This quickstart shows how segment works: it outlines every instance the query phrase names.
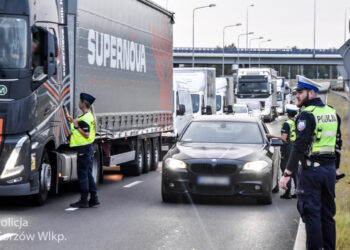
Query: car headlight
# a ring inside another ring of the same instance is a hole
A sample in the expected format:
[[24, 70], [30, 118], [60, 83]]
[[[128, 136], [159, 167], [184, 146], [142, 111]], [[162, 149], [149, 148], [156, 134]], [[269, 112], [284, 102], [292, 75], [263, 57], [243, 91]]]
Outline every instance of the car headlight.
[[247, 170], [259, 172], [261, 171], [268, 166], [268, 163], [265, 161], [252, 161], [254, 162], [249, 162], [244, 165], [243, 168], [245, 170]]
[[186, 169], [186, 163], [180, 160], [175, 159], [171, 158], [167, 158], [165, 161], [165, 168], [172, 169], [172, 170], [181, 169]]

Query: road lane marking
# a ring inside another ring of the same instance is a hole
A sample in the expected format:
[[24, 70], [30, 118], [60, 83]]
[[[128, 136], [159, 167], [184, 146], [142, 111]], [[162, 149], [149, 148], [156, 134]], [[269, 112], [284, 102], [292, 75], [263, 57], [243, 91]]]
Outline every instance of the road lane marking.
[[143, 182], [144, 181], [137, 181], [133, 182], [127, 185], [123, 186], [125, 188], [129, 188], [133, 186], [137, 185]]
[[72, 207], [70, 208], [65, 209], [65, 211], [74, 211], [80, 208], [74, 208]]
[[303, 223], [301, 217], [299, 220], [299, 224], [297, 233], [296, 238], [294, 244], [293, 250], [306, 250], [306, 235], [305, 224]]
[[7, 233], [3, 235], [0, 235], [0, 241], [4, 241], [9, 239], [14, 236], [18, 234], [15, 233]]

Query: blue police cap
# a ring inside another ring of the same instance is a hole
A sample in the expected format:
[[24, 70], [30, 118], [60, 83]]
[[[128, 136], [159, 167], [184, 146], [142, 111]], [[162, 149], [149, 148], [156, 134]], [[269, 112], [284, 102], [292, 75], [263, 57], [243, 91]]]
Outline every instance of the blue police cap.
[[316, 92], [318, 92], [320, 87], [322, 87], [319, 84], [303, 76], [297, 75], [297, 86], [296, 91], [301, 91], [306, 89], [313, 90]]
[[80, 99], [85, 100], [91, 104], [93, 104], [93, 103], [95, 100], [95, 98], [89, 94], [85, 93], [81, 93], [80, 95]]

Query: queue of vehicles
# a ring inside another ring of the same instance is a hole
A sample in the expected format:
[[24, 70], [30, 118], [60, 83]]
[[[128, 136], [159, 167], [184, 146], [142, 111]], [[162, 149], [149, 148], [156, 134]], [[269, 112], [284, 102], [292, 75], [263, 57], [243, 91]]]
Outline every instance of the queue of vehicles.
[[[160, 44], [171, 43], [174, 18], [172, 13], [147, 0], [103, 0], [105, 4], [98, 4], [91, 0], [49, 0], [26, 1], [18, 0], [4, 0], [0, 13], [0, 35], [5, 42], [0, 44], [0, 50], [9, 55], [0, 59], [1, 88], [0, 104], [0, 196], [32, 196], [38, 205], [45, 203], [49, 193], [57, 193], [61, 183], [77, 181], [77, 153], [69, 148], [70, 125], [66, 113], [76, 118], [79, 114], [79, 92], [88, 92], [96, 97], [94, 112], [96, 119], [96, 139], [94, 143], [93, 175], [96, 182], [102, 181], [104, 167], [119, 165], [123, 175], [139, 175], [156, 169], [161, 157], [161, 149], [172, 152], [185, 131], [195, 118], [203, 121], [211, 116], [225, 120], [222, 126], [233, 126], [227, 114], [238, 113], [242, 107], [261, 132], [263, 123], [253, 116], [271, 119], [276, 110], [276, 94], [275, 73], [272, 69], [257, 70], [239, 69], [237, 86], [234, 91], [233, 77], [216, 78], [215, 68], [172, 68], [172, 48]], [[139, 22], [136, 15], [119, 15], [120, 12], [127, 12], [132, 9], [152, 17], [148, 22]], [[270, 158], [268, 166], [273, 177], [270, 182], [275, 182], [276, 173], [272, 168], [272, 154], [268, 154]], [[261, 187], [267, 200], [266, 191], [271, 191], [274, 185], [268, 183], [267, 187]], [[166, 29], [156, 29], [158, 22], [164, 22]], [[235, 180], [236, 169], [229, 179], [232, 186]], [[271, 146], [262, 135], [261, 143]], [[218, 178], [213, 184], [222, 187]], [[196, 184], [210, 185], [204, 181]]]

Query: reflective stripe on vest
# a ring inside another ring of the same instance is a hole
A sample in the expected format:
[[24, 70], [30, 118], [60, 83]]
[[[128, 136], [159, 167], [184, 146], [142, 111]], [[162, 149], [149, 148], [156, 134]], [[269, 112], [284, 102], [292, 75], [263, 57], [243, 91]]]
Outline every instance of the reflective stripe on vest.
[[314, 139], [312, 145], [312, 150], [311, 154], [322, 154], [333, 153], [335, 152], [336, 138], [338, 123], [336, 113], [334, 109], [327, 105], [323, 107], [309, 106], [302, 111], [306, 111], [312, 113], [315, 119], [316, 125], [314, 133]]
[[83, 115], [78, 118], [78, 121], [83, 121], [87, 123], [90, 127], [89, 137], [87, 138], [84, 137], [78, 130], [74, 128], [74, 124], [72, 122], [71, 127], [71, 132], [72, 132], [70, 140], [70, 147], [74, 147], [86, 145], [93, 143], [95, 139], [95, 124], [94, 117], [91, 112], [89, 112]]

